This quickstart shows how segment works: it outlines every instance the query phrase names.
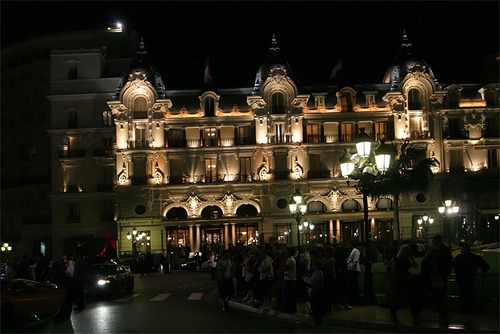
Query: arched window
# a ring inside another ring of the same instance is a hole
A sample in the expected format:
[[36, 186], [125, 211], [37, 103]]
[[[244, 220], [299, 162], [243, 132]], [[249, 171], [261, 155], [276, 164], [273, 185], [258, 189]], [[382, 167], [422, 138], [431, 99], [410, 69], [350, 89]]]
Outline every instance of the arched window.
[[258, 211], [257, 210], [253, 205], [247, 204], [246, 204], [239, 206], [236, 212], [237, 216], [240, 217], [253, 217], [257, 216]]
[[271, 110], [272, 114], [282, 114], [286, 113], [285, 100], [284, 95], [281, 93], [274, 93], [271, 97]]
[[408, 92], [408, 109], [411, 110], [421, 110], [422, 108], [422, 98], [420, 92], [416, 89], [410, 89]]
[[185, 209], [180, 207], [174, 207], [167, 212], [166, 217], [169, 220], [188, 219], [187, 218], [188, 215]]
[[311, 213], [313, 212], [318, 213], [325, 213], [326, 211], [326, 207], [322, 202], [318, 201], [313, 201], [308, 204], [308, 209], [307, 211]]
[[361, 205], [356, 200], [348, 199], [342, 203], [342, 211], [353, 211], [351, 212], [361, 211]]
[[214, 99], [210, 97], [207, 97], [204, 102], [204, 105], [205, 117], [213, 117], [215, 114], [215, 106]]
[[134, 116], [134, 119], [142, 119], [147, 118], [147, 102], [145, 98], [143, 97], [137, 97], [133, 102], [133, 106], [132, 108]]
[[222, 216], [222, 210], [217, 206], [209, 206], [205, 208], [204, 208], [201, 213], [201, 216], [206, 219], [214, 219], [221, 218]]
[[341, 95], [341, 111], [346, 112], [352, 112], [353, 110], [352, 98], [351, 94], [347, 93], [345, 93]]

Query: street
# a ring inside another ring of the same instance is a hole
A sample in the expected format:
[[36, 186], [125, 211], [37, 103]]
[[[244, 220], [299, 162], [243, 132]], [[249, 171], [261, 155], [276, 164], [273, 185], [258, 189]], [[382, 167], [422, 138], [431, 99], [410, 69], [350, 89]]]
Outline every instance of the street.
[[134, 293], [110, 300], [86, 300], [86, 309], [81, 312], [73, 311], [71, 319], [61, 323], [52, 322], [42, 329], [41, 333], [258, 333], [323, 333], [327, 332], [360, 333], [360, 329], [334, 328], [328, 325], [314, 326], [302, 323], [296, 323], [288, 320], [272, 318], [236, 310], [223, 312], [217, 300], [217, 289], [215, 281], [211, 281], [208, 273], [176, 271], [168, 274], [154, 273], [150, 276], [135, 275], [135, 289]]

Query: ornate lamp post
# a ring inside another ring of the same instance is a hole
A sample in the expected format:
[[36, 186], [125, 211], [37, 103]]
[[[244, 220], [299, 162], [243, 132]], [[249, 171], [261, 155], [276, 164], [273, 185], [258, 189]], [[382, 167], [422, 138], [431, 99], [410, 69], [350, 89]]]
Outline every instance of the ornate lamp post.
[[[375, 299], [373, 285], [373, 277], [371, 269], [370, 245], [371, 235], [370, 222], [368, 212], [368, 199], [373, 183], [377, 181], [377, 176], [382, 177], [389, 168], [392, 158], [392, 147], [382, 142], [374, 153], [372, 150], [372, 138], [365, 132], [365, 128], [360, 128], [360, 134], [355, 138], [357, 153], [353, 155], [350, 154], [349, 149], [345, 149], [345, 153], [340, 159], [340, 164], [342, 175], [346, 178], [349, 186], [349, 179], [357, 180], [356, 190], [362, 194], [363, 208], [363, 222], [361, 226], [361, 236], [366, 246], [365, 266], [364, 289], [364, 297], [367, 303], [373, 303]], [[371, 158], [372, 152], [375, 157], [375, 164]]]
[[448, 219], [448, 223], [447, 230], [449, 247], [451, 247], [451, 243], [452, 239], [451, 234], [451, 217], [457, 215], [459, 211], [459, 207], [456, 203], [455, 201], [447, 199], [448, 200], [445, 200], [442, 206], [438, 207], [438, 211], [443, 217], [447, 217]]
[[303, 223], [298, 226], [299, 230], [299, 234], [304, 230], [305, 235], [306, 233], [306, 245], [310, 243], [310, 233], [314, 228], [315, 227], [314, 224], [307, 222], [309, 221], [304, 221]]
[[419, 226], [419, 229], [425, 228], [425, 238], [427, 244], [428, 242], [428, 232], [429, 226], [433, 224], [434, 220], [435, 219], [430, 216], [429, 216], [426, 214], [425, 213], [422, 217], [417, 219], [417, 222]]
[[131, 235], [129, 231], [127, 234], [127, 239], [130, 240], [131, 240], [132, 250], [132, 255], [133, 259], [135, 259], [137, 250], [136, 239], [138, 232], [136, 228], [134, 227], [132, 231], [132, 233]]
[[7, 253], [11, 252], [12, 250], [12, 246], [8, 243], [6, 242], [5, 244], [4, 242], [0, 248], [1, 251]]
[[297, 223], [298, 230], [297, 231], [297, 236], [298, 246], [300, 250], [300, 232], [302, 228], [302, 226], [300, 223], [304, 214], [306, 213], [307, 209], [307, 207], [303, 200], [302, 196], [299, 190], [296, 190], [295, 194], [292, 197], [289, 203], [289, 207], [291, 214], [295, 216], [294, 217]]

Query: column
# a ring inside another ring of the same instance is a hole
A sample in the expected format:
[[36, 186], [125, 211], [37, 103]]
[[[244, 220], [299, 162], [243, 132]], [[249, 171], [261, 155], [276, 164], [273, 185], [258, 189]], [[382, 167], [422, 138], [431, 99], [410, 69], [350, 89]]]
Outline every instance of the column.
[[232, 241], [232, 245], [235, 246], [236, 246], [236, 229], [235, 227], [236, 223], [231, 223], [231, 232], [232, 236], [231, 237]]
[[228, 249], [229, 240], [228, 239], [228, 233], [229, 229], [228, 227], [229, 223], [223, 223], [224, 227], [224, 249]]
[[193, 229], [193, 225], [188, 225], [189, 231], [189, 246], [191, 251], [194, 251], [194, 243], [193, 245], [194, 240]]
[[201, 241], [201, 237], [200, 228], [201, 224], [196, 224], [196, 242], [194, 251], [197, 252], [199, 252], [201, 247], [200, 248]]
[[334, 243], [334, 232], [333, 220], [330, 219], [328, 223], [328, 233], [329, 243], [332, 244]]
[[370, 227], [371, 232], [370, 230], [371, 239], [369, 240], [376, 240], [375, 236], [376, 234], [375, 222], [375, 218], [371, 218]]
[[342, 243], [343, 240], [342, 239], [341, 227], [340, 220], [336, 220], [336, 233], [337, 239], [336, 237], [337, 243]]

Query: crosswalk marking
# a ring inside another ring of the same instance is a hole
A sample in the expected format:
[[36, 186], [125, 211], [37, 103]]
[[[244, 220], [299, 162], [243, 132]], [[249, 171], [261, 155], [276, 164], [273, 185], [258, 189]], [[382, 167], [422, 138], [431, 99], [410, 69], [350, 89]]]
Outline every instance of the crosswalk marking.
[[140, 295], [141, 294], [133, 294], [133, 295], [122, 297], [124, 298], [116, 299], [115, 302], [127, 302]]
[[189, 300], [201, 300], [203, 296], [204, 293], [191, 293], [191, 295], [186, 299]]
[[163, 301], [171, 295], [171, 293], [161, 293], [156, 296], [150, 299], [150, 301]]

